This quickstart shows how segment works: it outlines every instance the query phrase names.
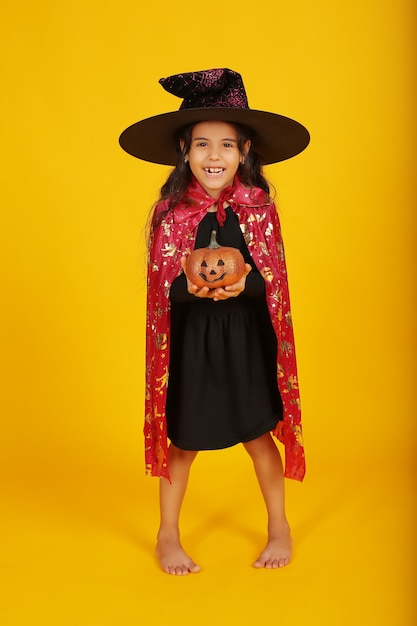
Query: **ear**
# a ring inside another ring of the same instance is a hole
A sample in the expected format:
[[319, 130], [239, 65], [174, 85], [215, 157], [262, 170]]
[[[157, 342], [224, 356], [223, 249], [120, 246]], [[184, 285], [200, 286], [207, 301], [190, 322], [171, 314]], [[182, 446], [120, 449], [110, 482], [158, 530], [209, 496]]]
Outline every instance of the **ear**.
[[244, 163], [251, 146], [251, 139], [247, 140], [243, 146], [240, 162], [243, 163]]
[[182, 139], [179, 140], [181, 152], [183, 155], [184, 164], [188, 162], [188, 156], [184, 154], [185, 143], [186, 142]]

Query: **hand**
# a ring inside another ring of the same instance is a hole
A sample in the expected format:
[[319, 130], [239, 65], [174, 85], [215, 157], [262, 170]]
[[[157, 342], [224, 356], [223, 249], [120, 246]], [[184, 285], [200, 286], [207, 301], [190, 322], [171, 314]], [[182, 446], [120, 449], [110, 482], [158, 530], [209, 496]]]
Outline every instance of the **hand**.
[[231, 285], [227, 286], [223, 288], [217, 288], [210, 291], [215, 292], [207, 297], [212, 297], [214, 301], [226, 300], [230, 298], [239, 296], [244, 290], [246, 285], [246, 278], [249, 273], [252, 269], [250, 265], [246, 263], [245, 266], [245, 272], [241, 279], [237, 282]]
[[201, 298], [209, 297], [208, 292], [210, 291], [209, 287], [200, 288], [194, 284], [190, 282], [186, 274], [185, 269], [186, 257], [181, 257], [181, 265], [185, 275], [187, 279], [187, 289], [189, 293]]
[[[210, 298], [216, 301], [225, 300], [232, 297], [236, 297], [244, 291], [246, 283], [246, 277], [251, 270], [251, 266], [249, 264], [245, 264], [245, 273], [239, 281], [231, 285], [221, 288], [210, 289], [209, 287], [204, 287], [200, 288], [192, 283], [187, 279], [187, 288], [189, 293], [201, 298]], [[181, 266], [185, 274], [185, 265], [186, 257], [181, 257]]]

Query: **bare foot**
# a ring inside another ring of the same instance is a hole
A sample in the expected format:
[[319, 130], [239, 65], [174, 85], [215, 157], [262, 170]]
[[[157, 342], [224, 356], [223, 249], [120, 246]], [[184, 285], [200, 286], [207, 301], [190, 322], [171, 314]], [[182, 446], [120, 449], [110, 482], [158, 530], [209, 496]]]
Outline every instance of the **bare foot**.
[[165, 538], [163, 539], [159, 537], [156, 549], [156, 553], [163, 571], [169, 574], [180, 576], [187, 575], [190, 573], [197, 573], [200, 571], [200, 567], [186, 554], [177, 538]]
[[267, 544], [264, 550], [254, 564], [254, 568], [261, 568], [274, 569], [283, 567], [289, 564], [292, 554], [292, 540], [289, 527], [285, 526], [283, 529], [269, 536]]

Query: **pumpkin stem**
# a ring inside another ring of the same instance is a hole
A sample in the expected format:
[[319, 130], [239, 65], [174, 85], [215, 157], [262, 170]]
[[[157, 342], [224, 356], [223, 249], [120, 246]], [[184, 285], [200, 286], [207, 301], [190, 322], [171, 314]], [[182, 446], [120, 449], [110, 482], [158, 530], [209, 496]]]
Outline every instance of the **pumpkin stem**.
[[210, 242], [208, 248], [211, 249], [216, 249], [221, 247], [218, 243], [216, 239], [216, 230], [212, 230], [211, 235]]

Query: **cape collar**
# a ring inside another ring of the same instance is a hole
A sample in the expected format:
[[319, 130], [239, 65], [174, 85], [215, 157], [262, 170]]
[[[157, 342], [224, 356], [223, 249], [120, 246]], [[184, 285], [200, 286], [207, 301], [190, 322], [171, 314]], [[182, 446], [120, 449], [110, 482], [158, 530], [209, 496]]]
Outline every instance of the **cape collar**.
[[268, 194], [258, 187], [248, 188], [243, 185], [237, 175], [235, 177], [233, 183], [222, 191], [218, 199], [214, 198], [207, 193], [194, 176], [182, 198], [174, 210], [174, 221], [177, 223], [194, 218], [198, 218], [210, 208], [214, 205], [217, 207], [216, 216], [220, 226], [223, 226], [226, 216], [225, 209], [225, 205], [242, 205], [248, 207], [255, 208], [270, 205], [272, 202]]

